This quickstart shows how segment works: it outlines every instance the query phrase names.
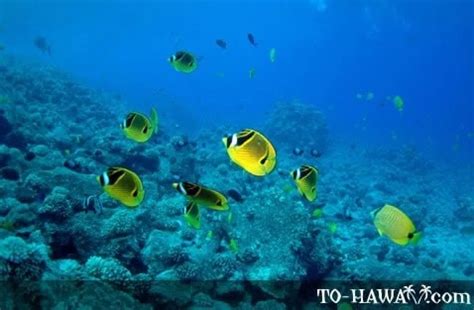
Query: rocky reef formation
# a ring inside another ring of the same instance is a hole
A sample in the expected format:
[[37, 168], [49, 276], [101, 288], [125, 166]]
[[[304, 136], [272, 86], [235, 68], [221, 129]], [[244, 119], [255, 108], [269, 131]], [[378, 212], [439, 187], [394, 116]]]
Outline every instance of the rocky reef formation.
[[282, 142], [279, 148], [287, 148], [291, 150], [298, 148], [309, 154], [316, 151], [321, 153], [326, 151], [328, 146], [329, 140], [327, 125], [324, 115], [313, 105], [296, 100], [290, 101], [282, 101], [275, 104], [265, 126], [265, 131], [273, 140]]

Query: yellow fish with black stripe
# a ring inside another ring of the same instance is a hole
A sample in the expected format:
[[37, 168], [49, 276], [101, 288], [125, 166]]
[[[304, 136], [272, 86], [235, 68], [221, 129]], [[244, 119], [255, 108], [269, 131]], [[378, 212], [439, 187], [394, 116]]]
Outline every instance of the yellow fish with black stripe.
[[217, 211], [223, 211], [228, 210], [228, 202], [226, 197], [222, 194], [214, 190], [204, 187], [200, 185], [188, 182], [181, 182], [177, 183], [173, 183], [173, 187], [178, 190], [181, 194], [185, 195], [189, 200], [195, 203]]
[[415, 245], [421, 238], [421, 232], [417, 231], [411, 219], [402, 211], [396, 207], [391, 205], [385, 204], [384, 207], [378, 209], [372, 212], [371, 214], [378, 232], [382, 236], [386, 236], [395, 243], [404, 246], [410, 243]]
[[148, 141], [154, 133], [156, 133], [158, 129], [158, 118], [156, 110], [152, 107], [150, 118], [142, 114], [137, 112], [133, 112], [129, 113], [123, 121], [121, 127], [126, 137], [137, 142], [141, 142], [142, 143]]
[[245, 129], [241, 131], [225, 137], [222, 140], [226, 148], [228, 155], [233, 162], [249, 173], [256, 176], [263, 176], [272, 172], [276, 165], [276, 153], [275, 149], [269, 140], [264, 135], [253, 129]]
[[317, 197], [317, 182], [319, 173], [318, 169], [312, 166], [308, 165], [302, 165], [301, 167], [291, 172], [291, 175], [295, 183], [300, 194], [304, 197], [309, 201], [314, 201]]
[[194, 202], [190, 200], [184, 209], [184, 217], [187, 223], [192, 227], [196, 229], [198, 229], [201, 227], [200, 216], [198, 205]]
[[127, 207], [136, 207], [143, 201], [144, 195], [144, 190], [142, 182], [136, 173], [128, 169], [121, 167], [110, 167], [104, 173], [97, 177], [97, 180], [107, 194], [114, 199], [118, 200]]
[[197, 67], [197, 60], [195, 56], [190, 53], [186, 51], [178, 51], [173, 55], [168, 58], [169, 63], [173, 66], [176, 71], [184, 73], [190, 73], [194, 71]]

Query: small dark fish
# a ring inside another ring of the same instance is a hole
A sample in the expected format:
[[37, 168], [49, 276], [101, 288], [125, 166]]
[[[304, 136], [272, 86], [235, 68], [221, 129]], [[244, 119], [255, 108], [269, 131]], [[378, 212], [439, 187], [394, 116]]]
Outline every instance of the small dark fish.
[[227, 45], [227, 44], [224, 40], [220, 39], [219, 39], [215, 41], [217, 45], [223, 49], [226, 49]]
[[257, 42], [256, 44], [254, 36], [250, 33], [248, 33], [247, 36], [249, 41], [252, 45], [256, 47], [257, 46]]
[[45, 37], [40, 36], [36, 38], [35, 37], [34, 44], [38, 49], [44, 53], [46, 53], [51, 56], [51, 47], [49, 43], [47, 41]]
[[238, 191], [234, 189], [231, 189], [227, 191], [227, 195], [233, 199], [238, 202], [243, 202], [244, 200], [242, 196]]

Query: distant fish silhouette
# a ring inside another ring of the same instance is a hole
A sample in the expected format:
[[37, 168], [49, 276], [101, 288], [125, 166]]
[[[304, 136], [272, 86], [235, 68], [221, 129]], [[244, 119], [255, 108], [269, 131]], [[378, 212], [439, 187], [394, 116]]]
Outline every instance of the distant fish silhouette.
[[249, 41], [252, 45], [256, 47], [257, 46], [257, 42], [256, 44], [255, 39], [252, 33], [248, 33], [247, 36]]
[[227, 44], [224, 40], [220, 39], [219, 39], [215, 41], [217, 45], [223, 49], [226, 49], [227, 45]]
[[51, 56], [51, 47], [49, 43], [47, 42], [46, 38], [42, 36], [37, 36], [34, 41], [34, 45], [41, 51], [44, 53], [46, 53]]

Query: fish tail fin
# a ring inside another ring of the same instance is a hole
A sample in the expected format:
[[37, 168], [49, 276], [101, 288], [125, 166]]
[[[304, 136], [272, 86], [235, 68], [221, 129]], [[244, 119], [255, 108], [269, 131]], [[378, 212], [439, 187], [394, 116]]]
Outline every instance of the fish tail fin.
[[158, 129], [158, 117], [156, 109], [153, 106], [151, 109], [151, 122], [153, 127], [154, 133], [157, 133]]
[[417, 245], [420, 241], [422, 238], [422, 233], [420, 232], [415, 232], [412, 239], [411, 238], [411, 242], [413, 245]]

